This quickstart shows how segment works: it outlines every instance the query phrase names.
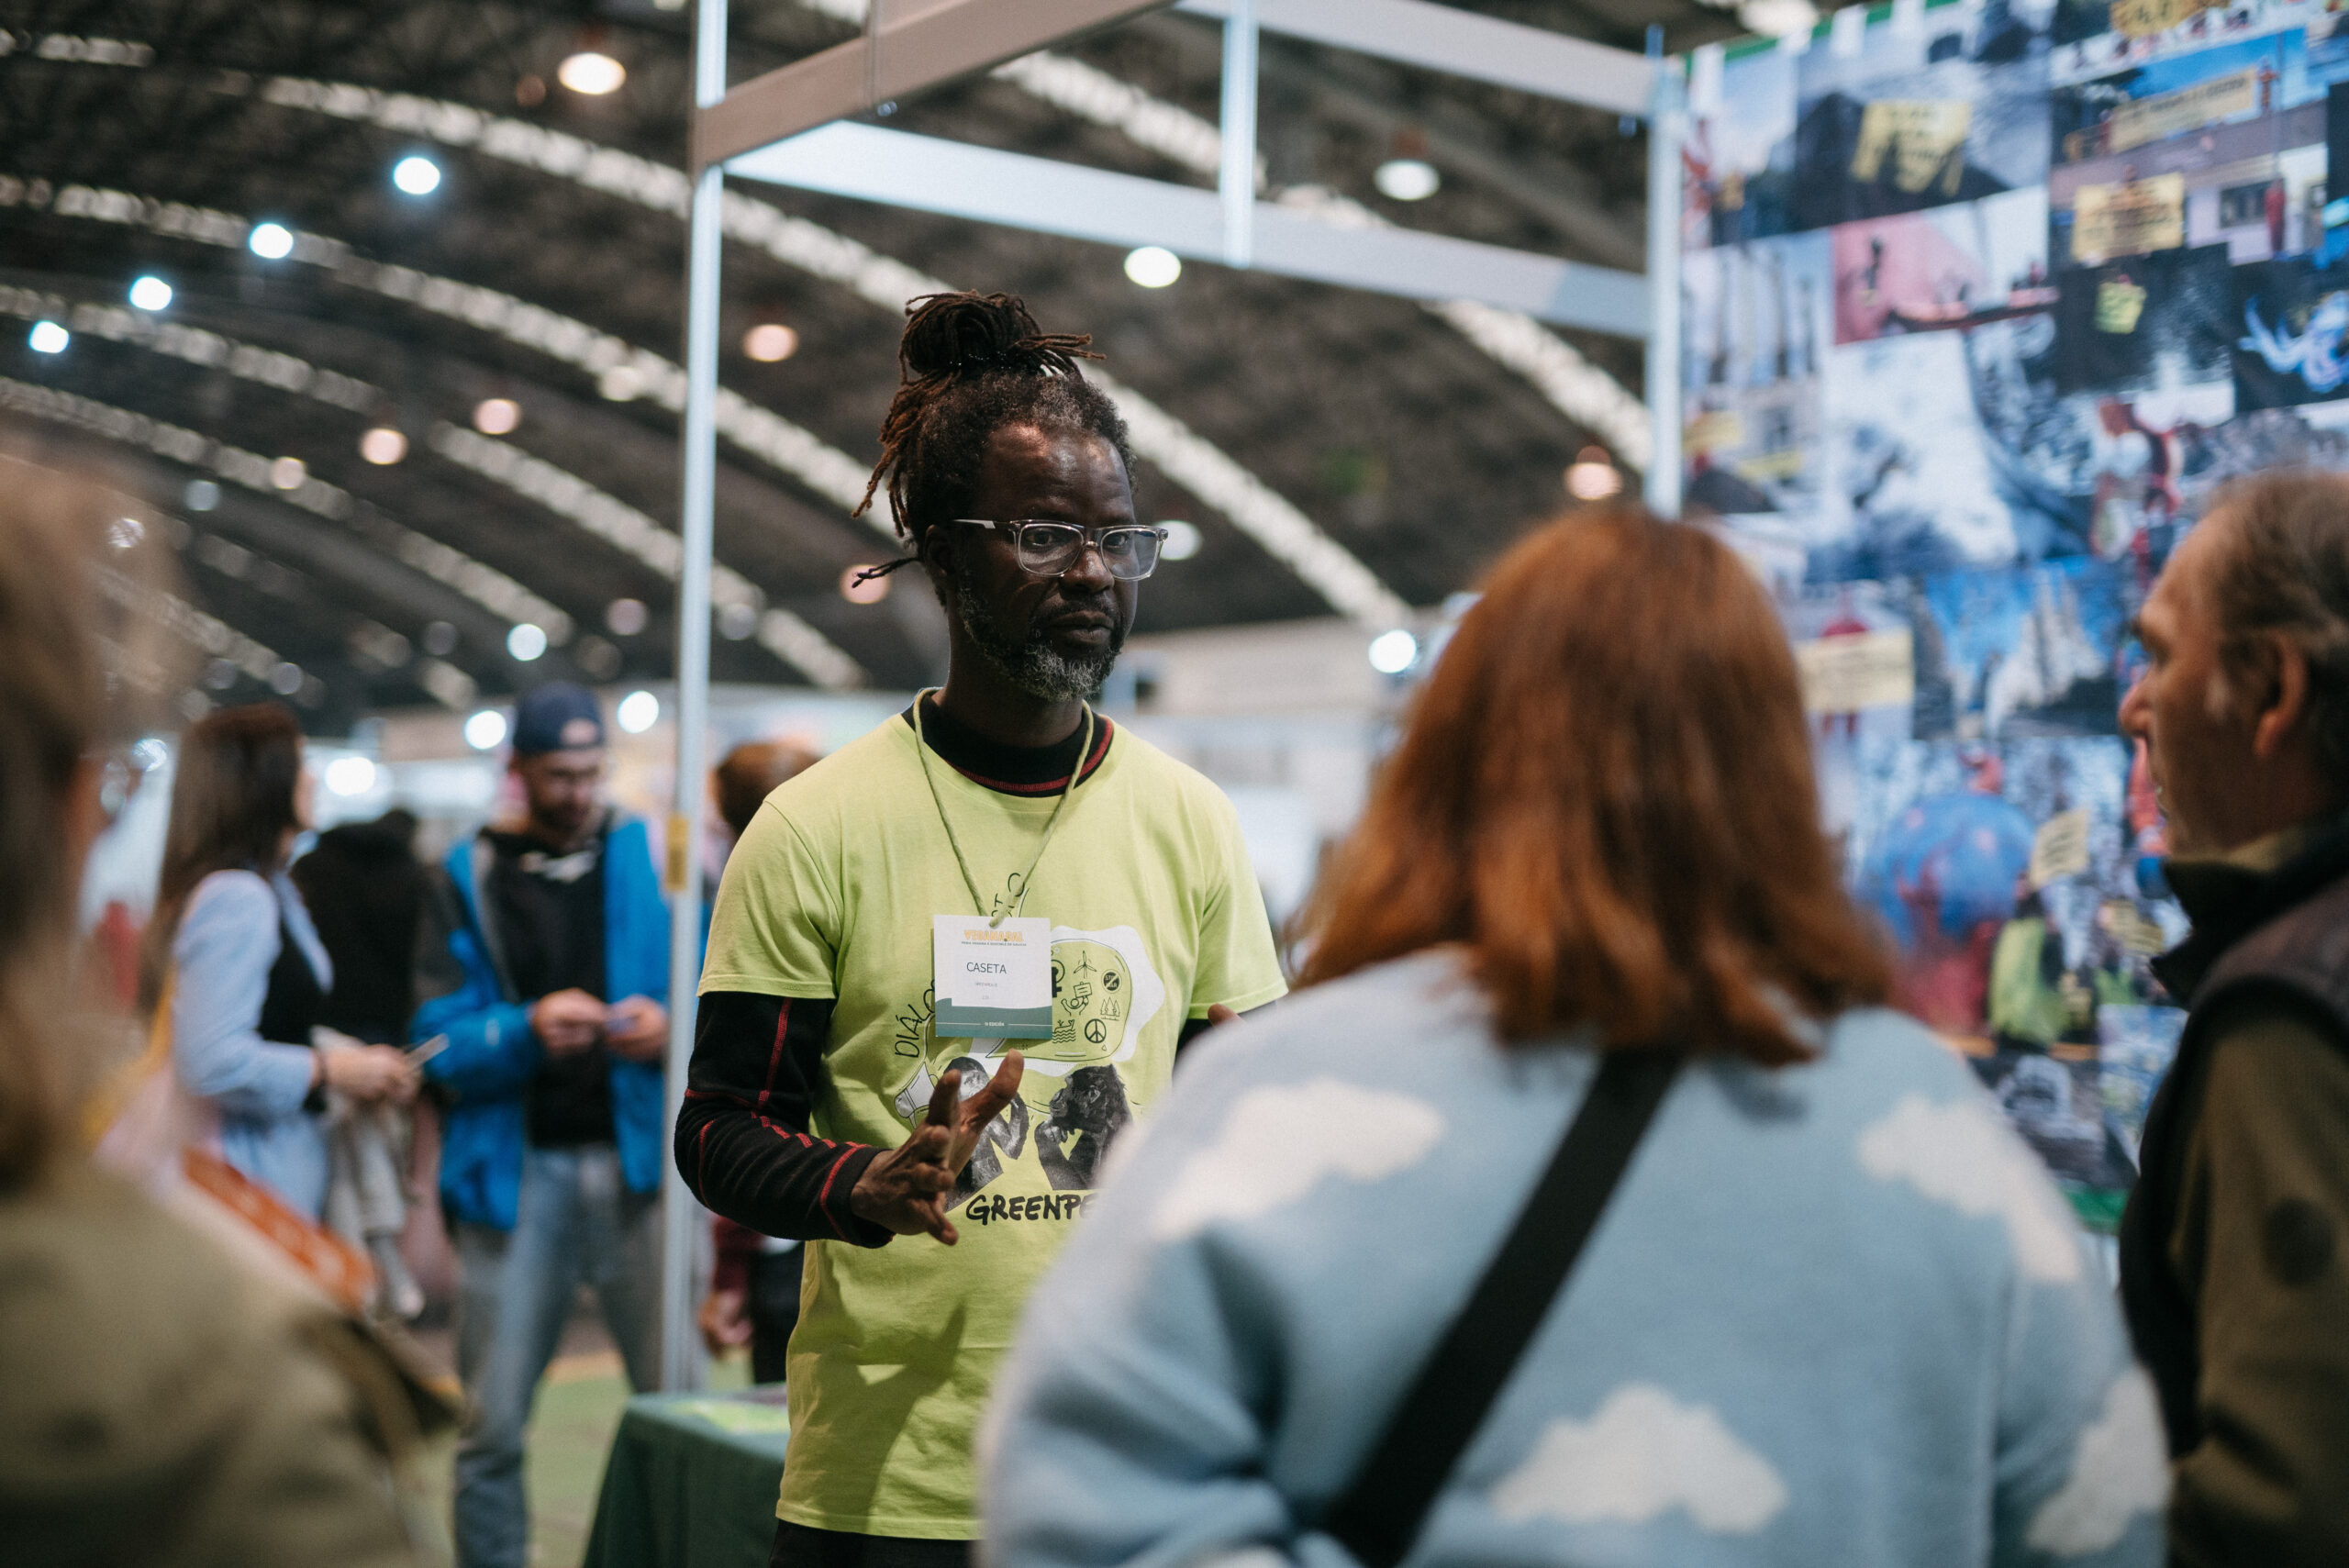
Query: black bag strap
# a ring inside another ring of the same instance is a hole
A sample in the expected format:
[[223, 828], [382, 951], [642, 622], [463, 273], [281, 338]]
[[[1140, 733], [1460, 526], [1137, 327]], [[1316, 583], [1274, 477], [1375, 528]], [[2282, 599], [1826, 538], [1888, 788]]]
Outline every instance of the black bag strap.
[[1320, 1528], [1341, 1543], [1364, 1568], [1394, 1568], [1411, 1549], [1431, 1507], [1553, 1306], [1682, 1062], [1678, 1051], [1634, 1049], [1606, 1051], [1586, 1095], [1501, 1248], [1458, 1317], [1425, 1363], [1353, 1483], [1326, 1513]]

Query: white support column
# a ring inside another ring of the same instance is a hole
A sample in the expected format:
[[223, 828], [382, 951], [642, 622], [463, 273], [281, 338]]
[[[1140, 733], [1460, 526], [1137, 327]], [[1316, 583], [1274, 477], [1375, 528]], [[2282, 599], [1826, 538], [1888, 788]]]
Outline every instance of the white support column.
[[1660, 517], [1677, 517], [1682, 505], [1681, 278], [1682, 158], [1687, 122], [1685, 92], [1678, 60], [1658, 61], [1649, 121], [1648, 239], [1646, 265], [1650, 304], [1645, 358], [1645, 395], [1652, 420], [1653, 451], [1644, 477], [1644, 500]]
[[[701, 844], [706, 802], [717, 394], [724, 170], [712, 164], [696, 179], [690, 219], [681, 528], [684, 544], [678, 595], [674, 797], [667, 835], [666, 887], [671, 904], [670, 1022], [662, 1156], [662, 1231], [660, 1382], [663, 1391], [687, 1390], [701, 1385], [705, 1362], [696, 1329], [695, 1273], [701, 1210], [685, 1188], [672, 1152], [676, 1117], [687, 1082], [701, 956]], [[724, 98], [728, 0], [698, 0], [695, 88], [697, 109], [706, 110]]]
[[1244, 269], [1252, 265], [1257, 133], [1258, 39], [1254, 0], [1233, 0], [1224, 24], [1220, 113], [1221, 162], [1219, 180], [1222, 217], [1222, 259], [1227, 266]]

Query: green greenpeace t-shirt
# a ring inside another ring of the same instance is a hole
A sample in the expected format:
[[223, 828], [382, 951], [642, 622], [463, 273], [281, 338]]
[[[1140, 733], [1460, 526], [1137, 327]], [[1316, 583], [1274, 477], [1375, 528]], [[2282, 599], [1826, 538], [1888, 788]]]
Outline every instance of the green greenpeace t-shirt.
[[[1285, 992], [1263, 903], [1230, 802], [1205, 778], [1120, 728], [1099, 767], [1074, 789], [1020, 912], [1052, 921], [1053, 1038], [1010, 1041], [938, 1039], [932, 1033], [932, 917], [972, 913], [972, 902], [906, 722], [893, 720], [777, 788], [729, 859], [718, 893], [701, 990], [836, 999], [811, 1131], [821, 1137], [895, 1148], [923, 1117], [937, 1077], [959, 1065], [968, 1094], [1006, 1049], [1020, 1049], [1028, 1065], [1020, 1096], [991, 1127], [952, 1198], [959, 1245], [905, 1236], [878, 1250], [814, 1240], [786, 1368], [792, 1432], [778, 1517], [812, 1528], [887, 1536], [967, 1540], [978, 1534], [972, 1449], [980, 1413], [1027, 1296], [1080, 1214], [1113, 1140], [1148, 1111], [1167, 1085], [1182, 1026], [1218, 1004], [1246, 1011]], [[1058, 798], [1008, 795], [974, 783], [932, 754], [930, 772], [982, 893], [1008, 906]]]

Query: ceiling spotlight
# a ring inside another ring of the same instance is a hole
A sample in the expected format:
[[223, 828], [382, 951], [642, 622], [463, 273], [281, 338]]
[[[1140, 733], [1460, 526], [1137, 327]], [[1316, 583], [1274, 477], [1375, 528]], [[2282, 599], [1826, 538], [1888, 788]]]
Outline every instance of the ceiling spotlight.
[[71, 334], [63, 326], [54, 321], [43, 319], [35, 322], [28, 334], [28, 342], [33, 351], [51, 355], [61, 353], [70, 345]]
[[431, 159], [422, 155], [411, 155], [402, 159], [393, 167], [392, 179], [395, 187], [405, 194], [414, 196], [428, 195], [439, 188], [442, 178], [441, 168]]
[[281, 695], [292, 696], [301, 689], [305, 679], [305, 673], [298, 665], [291, 662], [282, 661], [271, 667], [268, 681], [269, 685]]
[[534, 662], [544, 654], [548, 646], [548, 638], [545, 630], [533, 623], [524, 622], [516, 625], [510, 629], [507, 639], [507, 651], [515, 660], [525, 662]]
[[627, 733], [640, 734], [651, 728], [660, 717], [661, 705], [656, 695], [650, 691], [639, 690], [625, 695], [617, 706], [615, 716], [619, 728]]
[[649, 610], [642, 601], [627, 597], [612, 600], [606, 612], [606, 626], [615, 635], [625, 637], [634, 636], [643, 631], [649, 623]]
[[515, 95], [518, 105], [525, 108], [536, 107], [544, 101], [547, 95], [547, 86], [543, 78], [534, 73], [521, 76], [516, 83]]
[[210, 480], [198, 479], [189, 482], [184, 493], [184, 503], [188, 510], [201, 513], [212, 511], [218, 506], [220, 492], [217, 484]]
[[1736, 8], [1738, 22], [1749, 31], [1766, 37], [1777, 38], [1809, 30], [1817, 25], [1820, 13], [1810, 0], [1744, 0]]
[[1441, 174], [1432, 164], [1418, 158], [1396, 158], [1380, 164], [1373, 174], [1374, 184], [1382, 195], [1397, 202], [1415, 202], [1432, 196], [1441, 187]]
[[742, 347], [745, 356], [757, 362], [771, 363], [789, 359], [798, 348], [799, 337], [796, 330], [787, 325], [769, 322], [752, 326], [745, 335]]
[[1373, 639], [1368, 648], [1369, 663], [1379, 673], [1391, 675], [1399, 674], [1409, 669], [1419, 654], [1419, 645], [1415, 637], [1408, 630], [1397, 628], [1384, 633]]
[[408, 443], [404, 434], [398, 429], [389, 427], [379, 426], [364, 431], [358, 447], [363, 459], [371, 464], [384, 466], [398, 463], [406, 454]]
[[271, 484], [276, 489], [288, 492], [299, 489], [307, 479], [306, 467], [303, 461], [297, 458], [288, 456], [277, 459], [271, 464], [269, 474]]
[[1143, 246], [1131, 250], [1125, 259], [1124, 271], [1130, 281], [1140, 286], [1154, 289], [1167, 287], [1181, 276], [1182, 261], [1173, 251], [1158, 246]]
[[557, 72], [557, 81], [568, 90], [584, 95], [601, 96], [616, 91], [626, 82], [627, 69], [616, 59], [592, 48], [573, 53], [562, 61]]
[[839, 591], [843, 598], [852, 604], [867, 605], [878, 603], [888, 595], [892, 585], [890, 577], [879, 576], [859, 579], [870, 567], [863, 565], [852, 565], [842, 572], [839, 584]]
[[720, 606], [716, 613], [716, 627], [720, 635], [729, 640], [740, 641], [751, 637], [757, 628], [760, 619], [759, 610], [752, 605], [737, 601]]
[[1161, 558], [1171, 561], [1184, 561], [1197, 555], [1203, 541], [1203, 534], [1197, 525], [1185, 519], [1169, 518], [1160, 520], [1157, 526], [1166, 530], [1166, 537], [1161, 546]]
[[521, 413], [518, 404], [511, 398], [493, 397], [479, 402], [473, 413], [473, 424], [480, 433], [494, 436], [502, 436], [512, 432], [519, 424]]
[[279, 223], [264, 222], [253, 227], [248, 235], [247, 247], [253, 254], [266, 260], [281, 260], [291, 254], [294, 248], [294, 236], [291, 230]]
[[134, 280], [128, 292], [128, 301], [134, 307], [146, 312], [160, 312], [169, 307], [175, 293], [167, 282], [151, 274], [145, 274]]
[[323, 781], [330, 794], [348, 797], [366, 795], [375, 785], [377, 768], [372, 760], [359, 756], [343, 756], [335, 759], [326, 765]]
[[606, 399], [616, 402], [629, 402], [640, 396], [644, 390], [642, 376], [630, 365], [623, 363], [611, 365], [600, 373], [597, 381], [598, 394]]
[[1570, 495], [1582, 501], [1598, 501], [1616, 495], [1622, 489], [1622, 476], [1603, 450], [1597, 447], [1586, 447], [1564, 473], [1564, 485]]
[[506, 740], [508, 726], [506, 716], [495, 709], [481, 709], [470, 716], [463, 726], [463, 737], [472, 749], [482, 751], [493, 751]]

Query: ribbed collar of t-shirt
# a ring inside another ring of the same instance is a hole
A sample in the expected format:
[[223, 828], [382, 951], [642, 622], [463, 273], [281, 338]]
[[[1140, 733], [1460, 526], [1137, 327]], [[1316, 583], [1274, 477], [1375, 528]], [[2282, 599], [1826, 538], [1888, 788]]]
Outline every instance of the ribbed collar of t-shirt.
[[[1008, 746], [988, 739], [942, 711], [933, 697], [922, 696], [920, 731], [931, 751], [966, 778], [996, 793], [1027, 797], [1052, 795], [1068, 786], [1070, 773], [1083, 747], [1085, 728], [1082, 722], [1071, 735], [1052, 746], [1033, 748]], [[1115, 727], [1108, 717], [1097, 715], [1096, 736], [1077, 782], [1091, 778], [1108, 756]], [[912, 728], [914, 713], [910, 706], [899, 716]]]

